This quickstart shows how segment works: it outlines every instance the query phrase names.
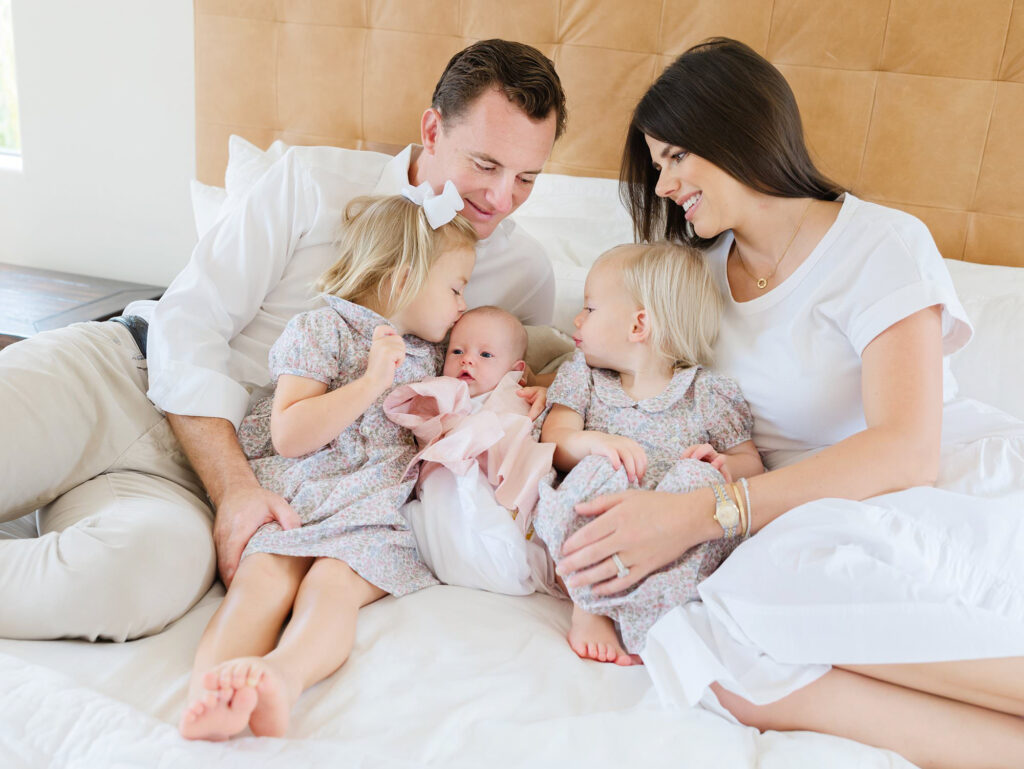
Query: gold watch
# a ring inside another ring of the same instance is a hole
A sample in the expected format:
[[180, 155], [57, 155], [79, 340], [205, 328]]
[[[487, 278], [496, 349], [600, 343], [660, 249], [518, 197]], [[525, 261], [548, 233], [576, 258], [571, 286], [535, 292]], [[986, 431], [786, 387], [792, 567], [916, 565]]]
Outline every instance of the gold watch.
[[738, 506], [728, 494], [723, 484], [715, 484], [713, 488], [716, 498], [716, 506], [714, 518], [723, 529], [725, 538], [735, 537], [740, 523], [740, 514]]

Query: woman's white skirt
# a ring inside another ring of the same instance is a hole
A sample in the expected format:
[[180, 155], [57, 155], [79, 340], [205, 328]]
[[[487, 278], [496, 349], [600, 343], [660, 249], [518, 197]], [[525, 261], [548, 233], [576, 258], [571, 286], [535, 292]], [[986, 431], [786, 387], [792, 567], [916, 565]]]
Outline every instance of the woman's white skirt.
[[701, 704], [724, 713], [708, 686], [714, 682], [757, 704], [775, 701], [810, 683], [836, 665], [928, 662], [1024, 655], [1024, 423], [976, 402], [960, 401], [946, 406], [942, 466], [938, 486], [915, 488], [858, 502], [826, 498], [791, 509], [738, 548], [698, 590], [703, 600], [673, 610], [653, 625], [642, 656], [664, 703], [683, 706]]

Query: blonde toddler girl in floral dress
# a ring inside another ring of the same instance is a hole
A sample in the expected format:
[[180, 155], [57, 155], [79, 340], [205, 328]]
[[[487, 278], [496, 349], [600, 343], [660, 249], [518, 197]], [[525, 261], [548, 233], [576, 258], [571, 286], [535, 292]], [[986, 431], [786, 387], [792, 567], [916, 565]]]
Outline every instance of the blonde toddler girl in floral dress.
[[[751, 439], [752, 415], [735, 382], [706, 368], [717, 332], [722, 299], [700, 255], [691, 249], [667, 244], [616, 247], [598, 259], [586, 279], [584, 307], [575, 319], [577, 353], [562, 365], [546, 396], [551, 409], [543, 425], [542, 441], [555, 443], [554, 467], [568, 474], [556, 490], [542, 485], [534, 526], [558, 564], [565, 539], [588, 522], [586, 503], [598, 496], [626, 492], [632, 487], [677, 492], [719, 484], [763, 472], [760, 457]], [[667, 610], [697, 598], [696, 585], [711, 573], [741, 540], [736, 536], [702, 544], [629, 590], [606, 596], [576, 586], [572, 575], [562, 575], [574, 605], [569, 644], [582, 657], [628, 665], [643, 648], [647, 630]], [[628, 574], [628, 564], [619, 559], [619, 575]], [[622, 635], [620, 644], [612, 619]]]
[[401, 596], [438, 583], [417, 553], [413, 536], [399, 511], [416, 481], [403, 475], [416, 450], [412, 434], [385, 418], [381, 403], [392, 387], [438, 374], [444, 355], [439, 344], [465, 309], [462, 293], [474, 266], [477, 235], [469, 222], [457, 213], [463, 202], [450, 182], [440, 197], [425, 188], [409, 188], [400, 196], [355, 198], [347, 209], [339, 241], [339, 260], [318, 282], [328, 306], [295, 316], [270, 351], [270, 369], [275, 381], [274, 395], [258, 402], [240, 427], [239, 440], [261, 485], [284, 498], [300, 516], [302, 527], [285, 530], [269, 521], [251, 537], [227, 595], [205, 631], [196, 654], [187, 707], [180, 722], [180, 733], [191, 739], [226, 739], [248, 727], [258, 736], [283, 736], [291, 708], [303, 690], [332, 673], [346, 660], [353, 645], [357, 610], [387, 594]]

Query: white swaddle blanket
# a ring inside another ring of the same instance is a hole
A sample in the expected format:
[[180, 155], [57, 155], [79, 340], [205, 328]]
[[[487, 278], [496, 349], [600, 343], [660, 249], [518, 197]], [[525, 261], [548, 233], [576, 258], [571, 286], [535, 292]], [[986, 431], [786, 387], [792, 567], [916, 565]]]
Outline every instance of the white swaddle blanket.
[[521, 372], [510, 371], [493, 391], [469, 398], [465, 383], [444, 376], [396, 389], [384, 406], [389, 418], [409, 427], [426, 446], [418, 456], [422, 463], [415, 497], [402, 510], [414, 533], [421, 557], [443, 583], [512, 595], [527, 595], [538, 591], [562, 596], [555, 582], [553, 564], [542, 542], [533, 538], [532, 519], [538, 481], [550, 472], [553, 448], [536, 444], [526, 402], [515, 395]]

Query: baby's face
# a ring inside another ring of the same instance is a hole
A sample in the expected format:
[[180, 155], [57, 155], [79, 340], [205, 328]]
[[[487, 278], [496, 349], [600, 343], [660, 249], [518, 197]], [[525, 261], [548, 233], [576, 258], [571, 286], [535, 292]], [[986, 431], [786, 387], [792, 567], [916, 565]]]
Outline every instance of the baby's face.
[[470, 314], [459, 320], [452, 329], [443, 374], [466, 382], [471, 396], [489, 392], [495, 388], [503, 376], [521, 362], [513, 348], [513, 335], [508, 322], [502, 318], [484, 314]]

